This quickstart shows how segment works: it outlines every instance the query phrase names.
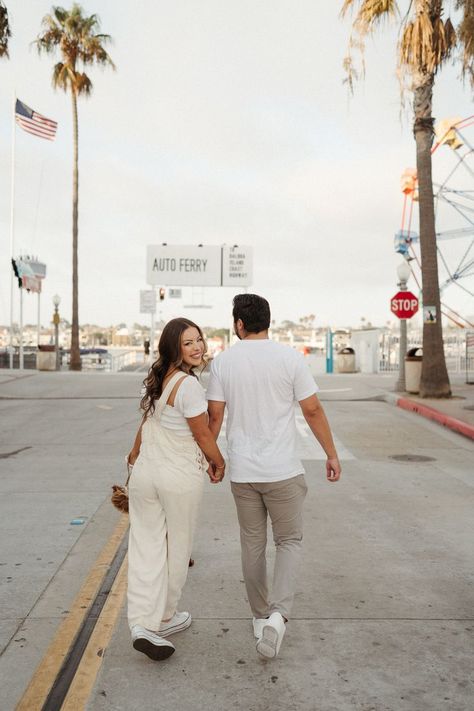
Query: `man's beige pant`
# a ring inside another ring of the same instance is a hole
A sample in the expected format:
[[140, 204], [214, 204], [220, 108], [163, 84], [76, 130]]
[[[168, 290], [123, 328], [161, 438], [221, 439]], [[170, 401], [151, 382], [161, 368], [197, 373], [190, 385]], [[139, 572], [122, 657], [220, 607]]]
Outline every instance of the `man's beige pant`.
[[[302, 518], [302, 508], [307, 489], [303, 474], [283, 481], [263, 483], [231, 483], [232, 492], [235, 500], [240, 528], [243, 573], [250, 605], [253, 615], [258, 618], [266, 617], [277, 610], [288, 620], [291, 611], [298, 574], [302, 548], [303, 531]], [[267, 542], [267, 514], [271, 520], [276, 553], [272, 589], [269, 595], [267, 577], [266, 548]]]

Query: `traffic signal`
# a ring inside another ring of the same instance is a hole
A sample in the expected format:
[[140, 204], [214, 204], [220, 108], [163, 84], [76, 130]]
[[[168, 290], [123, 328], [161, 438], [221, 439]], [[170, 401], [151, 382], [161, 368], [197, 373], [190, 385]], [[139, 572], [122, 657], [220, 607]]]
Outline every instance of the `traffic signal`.
[[159, 290], [159, 297], [160, 301], [163, 301], [165, 298], [165, 288], [161, 287]]

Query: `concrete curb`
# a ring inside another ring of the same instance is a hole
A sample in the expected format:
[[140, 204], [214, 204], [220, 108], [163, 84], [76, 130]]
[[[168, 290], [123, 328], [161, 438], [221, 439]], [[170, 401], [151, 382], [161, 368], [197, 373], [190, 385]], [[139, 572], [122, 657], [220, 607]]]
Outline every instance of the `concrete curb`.
[[464, 436], [474, 440], [474, 426], [460, 420], [444, 413], [434, 408], [404, 397], [400, 397], [393, 393], [386, 393], [384, 397], [385, 402], [395, 405], [401, 408], [415, 413], [426, 418], [434, 421]]
[[469, 438], [474, 440], [474, 426], [441, 412], [431, 407], [406, 398], [399, 398], [396, 405], [406, 410], [414, 412], [428, 419], [434, 420], [440, 424]]

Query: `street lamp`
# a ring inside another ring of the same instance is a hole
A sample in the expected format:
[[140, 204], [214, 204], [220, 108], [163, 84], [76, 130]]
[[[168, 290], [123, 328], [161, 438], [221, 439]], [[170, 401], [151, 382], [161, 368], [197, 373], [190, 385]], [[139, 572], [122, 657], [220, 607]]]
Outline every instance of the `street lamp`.
[[53, 317], [53, 321], [55, 332], [55, 343], [56, 365], [56, 370], [60, 370], [59, 347], [59, 335], [58, 328], [59, 330], [60, 317], [58, 309], [59, 305], [61, 301], [60, 296], [56, 294], [53, 297], [54, 312]]
[[[405, 356], [407, 348], [407, 319], [400, 319], [399, 355], [399, 375], [395, 390], [399, 392], [406, 392], [405, 371]], [[401, 291], [407, 291], [407, 283], [411, 273], [411, 269], [408, 261], [404, 259], [397, 267], [398, 285]]]

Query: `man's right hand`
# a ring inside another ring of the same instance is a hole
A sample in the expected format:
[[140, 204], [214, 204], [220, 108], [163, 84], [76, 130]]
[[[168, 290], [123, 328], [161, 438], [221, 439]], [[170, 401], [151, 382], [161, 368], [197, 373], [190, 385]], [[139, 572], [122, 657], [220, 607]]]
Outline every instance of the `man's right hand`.
[[210, 462], [207, 470], [211, 483], [219, 483], [223, 480], [225, 473], [225, 463], [223, 468], [217, 468], [214, 462]]
[[339, 480], [341, 475], [341, 471], [342, 471], [340, 463], [337, 456], [333, 457], [327, 459], [326, 464], [326, 474], [328, 482], [335, 482]]

